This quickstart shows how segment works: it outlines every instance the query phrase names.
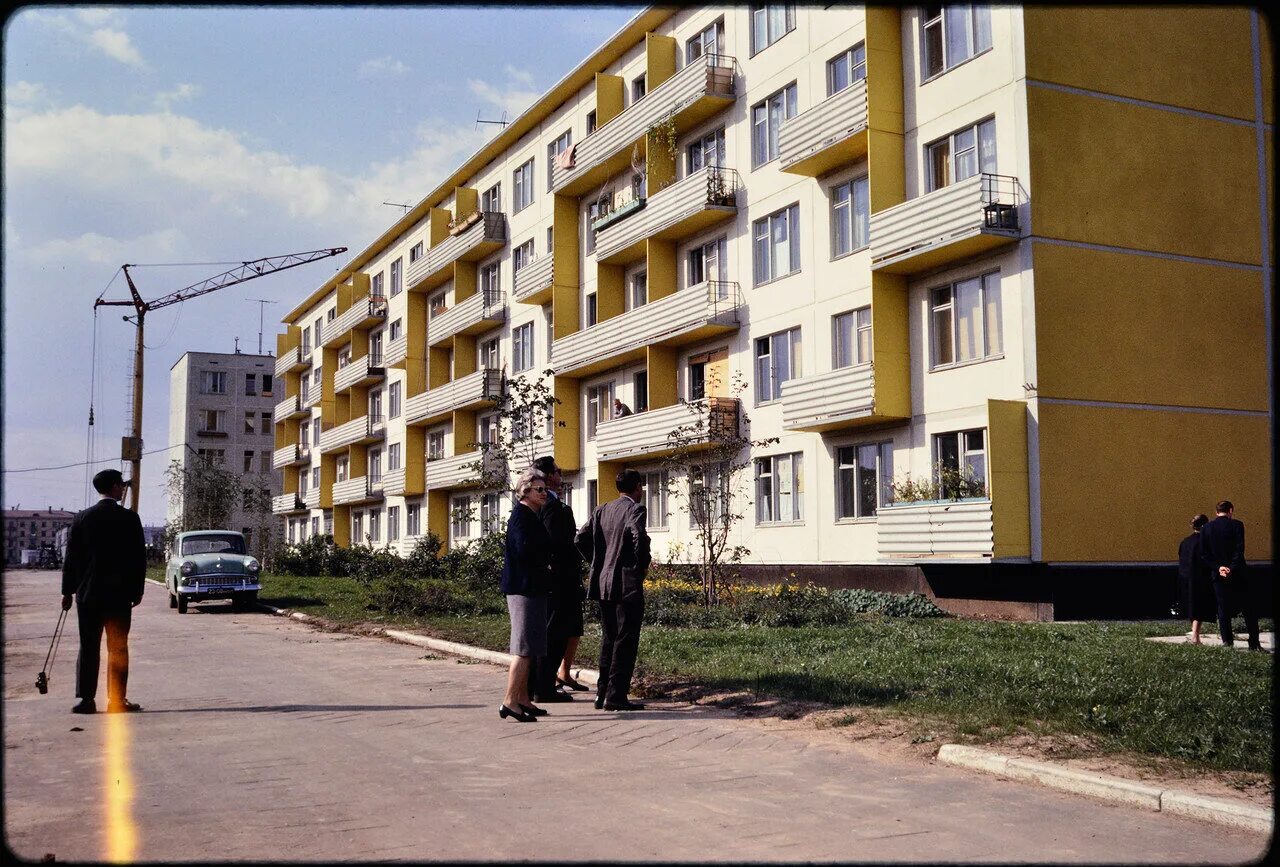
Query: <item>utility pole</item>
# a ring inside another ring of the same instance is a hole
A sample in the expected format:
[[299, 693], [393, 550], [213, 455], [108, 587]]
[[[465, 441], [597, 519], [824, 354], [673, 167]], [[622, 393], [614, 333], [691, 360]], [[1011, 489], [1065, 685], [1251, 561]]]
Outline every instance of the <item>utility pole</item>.
[[277, 303], [275, 301], [264, 299], [246, 299], [259, 304], [259, 312], [260, 316], [258, 336], [258, 354], [263, 355], [263, 347], [262, 343], [263, 337], [263, 317], [264, 305]]

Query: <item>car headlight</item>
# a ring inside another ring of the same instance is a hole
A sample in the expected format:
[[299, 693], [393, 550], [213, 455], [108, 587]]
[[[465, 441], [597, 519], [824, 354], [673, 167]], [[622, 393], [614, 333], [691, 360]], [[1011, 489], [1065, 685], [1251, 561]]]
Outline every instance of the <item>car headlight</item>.
[[246, 564], [245, 569], [252, 574], [257, 574], [260, 570], [261, 567], [259, 562], [255, 559], [250, 559]]
[[184, 561], [180, 566], [180, 571], [183, 576], [194, 574], [196, 566], [192, 561]]

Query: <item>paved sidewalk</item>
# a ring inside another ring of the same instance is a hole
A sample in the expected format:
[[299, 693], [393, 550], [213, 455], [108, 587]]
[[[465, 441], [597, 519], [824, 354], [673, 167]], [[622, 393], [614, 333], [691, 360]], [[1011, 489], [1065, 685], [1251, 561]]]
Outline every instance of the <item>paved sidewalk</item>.
[[515, 860], [1240, 862], [1261, 857], [1268, 839], [1186, 818], [1106, 804], [946, 767], [899, 762], [856, 747], [816, 745], [706, 707], [660, 702], [635, 715], [596, 711], [585, 701], [551, 707], [552, 715], [533, 725], [500, 721], [496, 712], [506, 675], [500, 667], [436, 657], [410, 645], [315, 630], [298, 621], [208, 605], [179, 617], [153, 585], [134, 617], [130, 695], [147, 709], [136, 716], [71, 716], [73, 651], [61, 650], [49, 695], [39, 696], [33, 686], [56, 617], [57, 577], [52, 573], [12, 572], [5, 575], [5, 831], [8, 844], [25, 859], [53, 852], [60, 861], [99, 860], [114, 854], [133, 860]]
[[[1224, 648], [1220, 635], [1215, 624], [1211, 630], [1202, 630], [1201, 639], [1203, 646], [1215, 648]], [[1181, 635], [1152, 637], [1147, 640], [1163, 643], [1182, 644], [1191, 644], [1191, 632]], [[1259, 637], [1260, 644], [1264, 650], [1274, 652], [1275, 645], [1273, 632], [1260, 632]], [[1233, 650], [1247, 650], [1247, 633], [1242, 632], [1235, 635]]]

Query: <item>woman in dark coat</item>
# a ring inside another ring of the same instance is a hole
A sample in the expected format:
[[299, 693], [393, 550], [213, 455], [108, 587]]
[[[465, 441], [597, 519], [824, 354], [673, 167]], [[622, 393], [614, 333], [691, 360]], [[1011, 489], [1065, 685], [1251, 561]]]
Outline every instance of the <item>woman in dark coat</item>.
[[500, 710], [500, 718], [510, 717], [520, 722], [531, 722], [547, 712], [533, 705], [528, 692], [529, 673], [533, 659], [547, 654], [547, 596], [551, 582], [550, 564], [552, 543], [538, 515], [547, 501], [547, 482], [544, 473], [531, 468], [521, 474], [515, 488], [517, 498], [508, 520], [501, 588], [506, 596], [511, 625], [510, 653], [516, 657], [511, 664], [506, 692]]
[[1192, 534], [1181, 541], [1179, 548], [1179, 579], [1184, 602], [1184, 610], [1192, 624], [1191, 641], [1195, 644], [1201, 644], [1200, 631], [1202, 622], [1207, 619], [1212, 622], [1216, 617], [1217, 607], [1208, 568], [1202, 556], [1200, 530], [1209, 520], [1205, 514], [1198, 514], [1191, 521]]

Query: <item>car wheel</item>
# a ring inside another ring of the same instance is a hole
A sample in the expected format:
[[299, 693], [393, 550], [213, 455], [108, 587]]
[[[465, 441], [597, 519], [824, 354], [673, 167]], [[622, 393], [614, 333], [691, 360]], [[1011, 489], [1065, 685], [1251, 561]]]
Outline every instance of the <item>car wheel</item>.
[[176, 594], [169, 592], [168, 596], [169, 608], [177, 608], [178, 602]]
[[258, 599], [258, 591], [250, 591], [239, 595], [238, 599], [245, 610], [253, 610], [256, 608]]
[[181, 595], [178, 595], [176, 606], [179, 614], [183, 614], [187, 613], [188, 606], [188, 602], [187, 598]]

